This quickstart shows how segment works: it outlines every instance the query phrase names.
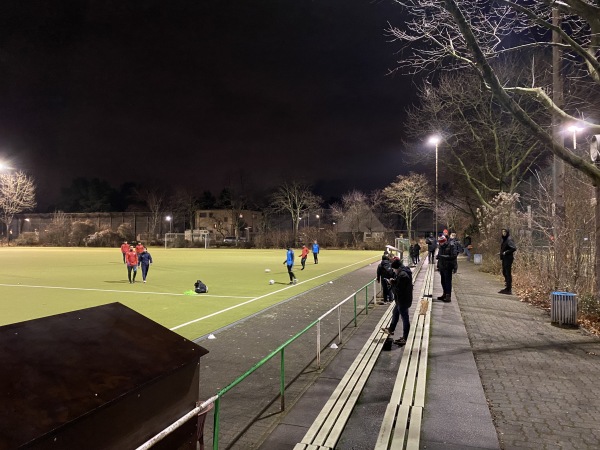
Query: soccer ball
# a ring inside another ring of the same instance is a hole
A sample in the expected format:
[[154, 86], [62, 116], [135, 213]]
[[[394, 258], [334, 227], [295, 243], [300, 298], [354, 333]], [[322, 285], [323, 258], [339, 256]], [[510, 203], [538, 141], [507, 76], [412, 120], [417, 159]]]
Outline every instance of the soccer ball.
[[269, 283], [271, 285], [272, 285], [276, 282], [274, 280], [270, 280]]
[[266, 270], [265, 268], [265, 272], [268, 273], [271, 271], [271, 270], [267, 268]]

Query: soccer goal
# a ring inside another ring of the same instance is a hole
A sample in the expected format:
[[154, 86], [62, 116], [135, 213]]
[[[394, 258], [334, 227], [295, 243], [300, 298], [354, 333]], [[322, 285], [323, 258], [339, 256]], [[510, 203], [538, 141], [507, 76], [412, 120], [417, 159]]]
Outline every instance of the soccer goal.
[[180, 247], [185, 247], [185, 233], [165, 233], [164, 241], [165, 249], [169, 248]]

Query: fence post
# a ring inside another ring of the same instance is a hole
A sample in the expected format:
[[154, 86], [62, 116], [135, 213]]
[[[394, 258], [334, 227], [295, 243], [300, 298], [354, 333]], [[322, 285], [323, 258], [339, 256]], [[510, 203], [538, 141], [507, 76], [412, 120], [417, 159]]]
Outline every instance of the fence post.
[[354, 298], [354, 326], [357, 327], [357, 300], [355, 295]]
[[213, 430], [213, 450], [218, 450], [219, 446], [219, 426], [220, 404], [220, 396], [218, 396], [214, 403], [215, 405], [214, 415]]
[[339, 342], [337, 343], [341, 344], [342, 342], [342, 334], [341, 315], [341, 306], [338, 306], [337, 310], [338, 312], [338, 330]]
[[320, 340], [321, 336], [320, 328], [321, 322], [322, 321], [318, 320], [317, 325], [317, 366], [320, 370], [321, 366], [320, 350], [321, 344], [320, 345], [321, 338]]
[[285, 411], [285, 367], [284, 354], [285, 348], [286, 347], [282, 348], [280, 353], [281, 357], [280, 366], [280, 385], [281, 405], [281, 411]]

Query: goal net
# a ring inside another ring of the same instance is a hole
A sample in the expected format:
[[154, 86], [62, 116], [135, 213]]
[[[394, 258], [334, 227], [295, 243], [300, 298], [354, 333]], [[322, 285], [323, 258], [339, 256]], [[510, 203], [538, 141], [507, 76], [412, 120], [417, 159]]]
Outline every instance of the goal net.
[[180, 247], [185, 247], [186, 245], [185, 233], [166, 233], [164, 239], [165, 249], [170, 248]]

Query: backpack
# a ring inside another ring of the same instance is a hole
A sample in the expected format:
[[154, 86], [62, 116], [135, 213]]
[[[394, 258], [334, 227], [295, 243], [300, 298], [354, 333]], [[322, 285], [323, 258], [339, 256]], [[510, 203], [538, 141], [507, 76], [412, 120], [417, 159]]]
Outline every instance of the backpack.
[[197, 280], [195, 284], [194, 283], [195, 291], [195, 292], [199, 294], [202, 293], [206, 293], [208, 292], [208, 288], [201, 280]]

